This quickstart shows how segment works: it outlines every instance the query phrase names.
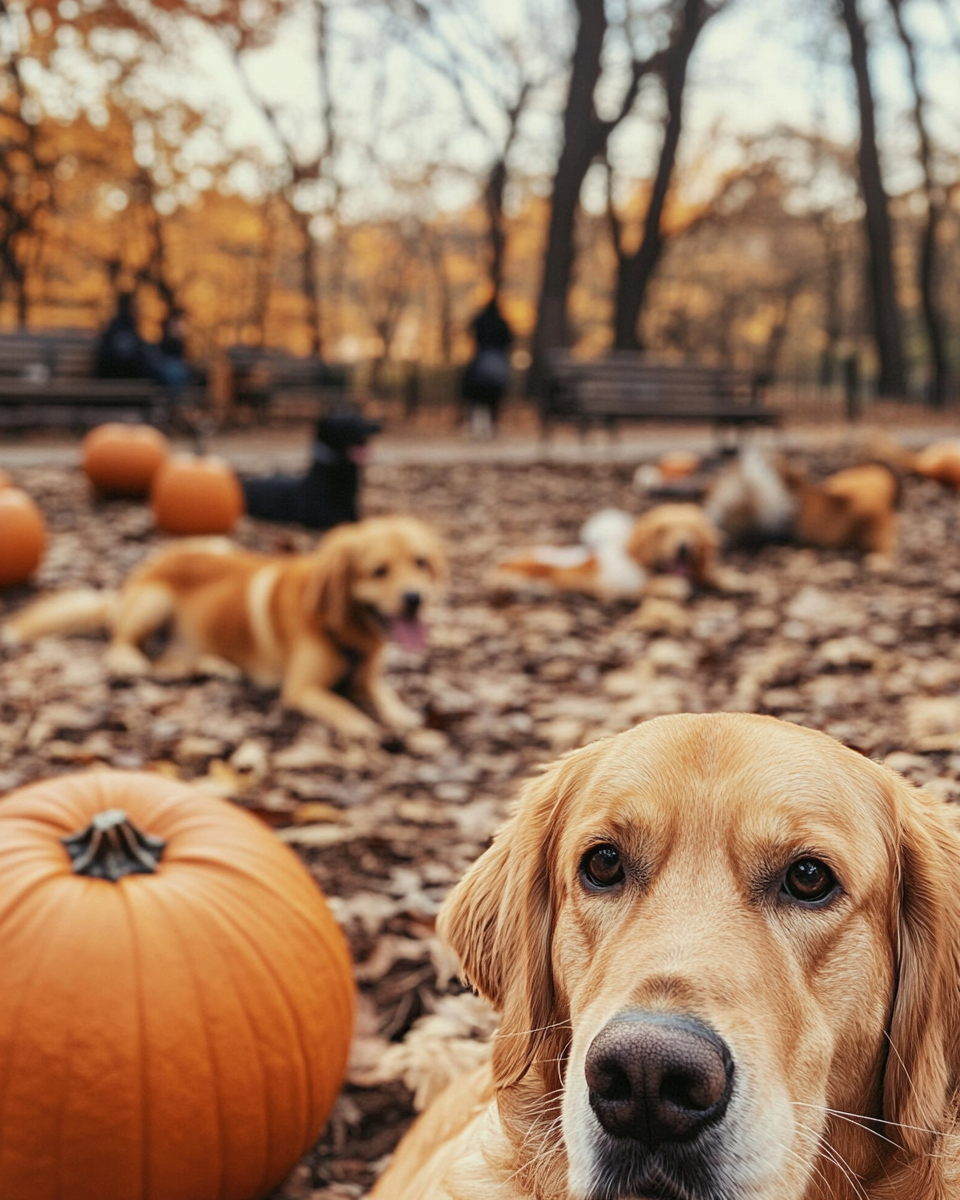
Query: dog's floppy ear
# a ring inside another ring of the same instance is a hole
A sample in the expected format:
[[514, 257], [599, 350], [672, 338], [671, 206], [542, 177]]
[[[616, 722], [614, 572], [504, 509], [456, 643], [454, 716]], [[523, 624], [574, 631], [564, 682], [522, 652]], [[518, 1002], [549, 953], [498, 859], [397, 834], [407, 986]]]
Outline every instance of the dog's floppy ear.
[[626, 545], [626, 553], [641, 567], [649, 567], [650, 551], [651, 525], [645, 516], [638, 519], [634, 525]]
[[716, 558], [720, 541], [719, 534], [712, 522], [704, 515], [702, 523], [698, 525], [695, 541], [694, 556], [695, 567], [694, 576], [697, 581], [702, 584], [713, 583], [716, 575]]
[[550, 866], [559, 798], [561, 763], [524, 788], [516, 813], [443, 904], [437, 929], [458, 954], [465, 979], [502, 1014], [501, 1026], [494, 1045], [494, 1075], [499, 1088], [522, 1078], [540, 1056], [539, 1049], [551, 1041], [557, 1019], [551, 960], [551, 944], [554, 916], [550, 891]]
[[336, 632], [346, 629], [350, 621], [351, 591], [353, 579], [353, 550], [356, 526], [344, 525], [328, 533], [321, 542], [316, 554], [314, 570], [307, 588], [306, 603], [312, 614], [319, 618], [326, 627]]
[[440, 583], [446, 582], [448, 575], [448, 569], [446, 551], [440, 538], [432, 529], [428, 529], [427, 552], [427, 558], [434, 578]]
[[897, 782], [900, 815], [898, 912], [896, 916], [898, 970], [884, 1077], [883, 1116], [890, 1124], [889, 1136], [917, 1158], [934, 1153], [935, 1134], [953, 1126], [956, 1091], [960, 1080], [960, 833], [952, 826], [949, 808], [920, 791]]

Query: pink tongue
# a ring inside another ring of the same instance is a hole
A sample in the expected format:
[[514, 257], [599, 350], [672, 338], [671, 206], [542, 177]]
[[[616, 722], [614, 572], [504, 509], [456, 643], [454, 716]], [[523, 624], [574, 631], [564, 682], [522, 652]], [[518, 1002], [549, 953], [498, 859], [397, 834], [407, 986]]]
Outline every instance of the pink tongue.
[[396, 618], [391, 623], [390, 632], [393, 639], [403, 650], [414, 653], [422, 653], [426, 648], [426, 630], [422, 622], [418, 619], [409, 620], [409, 619]]

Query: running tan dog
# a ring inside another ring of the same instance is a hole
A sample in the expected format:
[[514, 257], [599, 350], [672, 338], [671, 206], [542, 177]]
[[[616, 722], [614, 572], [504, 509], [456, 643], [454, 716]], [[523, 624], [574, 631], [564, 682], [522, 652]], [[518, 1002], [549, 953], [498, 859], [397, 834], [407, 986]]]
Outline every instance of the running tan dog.
[[684, 503], [669, 503], [656, 506], [637, 519], [619, 510], [604, 510], [588, 520], [581, 531], [581, 545], [563, 547], [532, 547], [497, 564], [496, 585], [508, 584], [511, 576], [544, 583], [559, 591], [577, 591], [607, 599], [639, 599], [650, 574], [678, 575], [704, 587], [715, 584], [716, 553], [719, 540], [717, 530], [699, 505]]
[[380, 1200], [953, 1200], [960, 1195], [960, 885], [960, 842], [949, 808], [824, 735], [761, 716], [666, 716], [574, 753], [527, 786], [515, 815], [446, 901], [439, 928], [460, 955], [466, 978], [503, 1014], [490, 1068], [450, 1087], [413, 1127], [372, 1196]]
[[92, 591], [60, 594], [36, 602], [5, 625], [8, 640], [30, 640], [49, 634], [109, 628], [112, 636], [107, 663], [116, 674], [143, 674], [156, 669], [140, 647], [150, 635], [169, 624], [173, 631], [170, 650], [155, 666], [161, 673], [216, 669], [230, 663], [261, 685], [282, 687], [283, 702], [351, 736], [372, 735], [377, 727], [370, 717], [331, 689], [346, 682], [356, 699], [370, 706], [382, 722], [400, 732], [420, 722], [381, 678], [381, 657], [390, 636], [411, 650], [422, 650], [425, 636], [420, 614], [438, 588], [444, 573], [444, 558], [436, 536], [421, 522], [411, 517], [381, 517], [341, 526], [326, 535], [312, 554], [272, 558], [243, 550], [225, 541], [191, 541], [160, 552], [132, 574], [118, 593]]
[[824, 548], [857, 550], [887, 556], [895, 552], [900, 484], [896, 470], [884, 463], [870, 463], [848, 468], [817, 482], [810, 480], [802, 469], [779, 458], [773, 459], [751, 446], [717, 479], [704, 505], [713, 522], [733, 541], [757, 542], [772, 539], [789, 539]]

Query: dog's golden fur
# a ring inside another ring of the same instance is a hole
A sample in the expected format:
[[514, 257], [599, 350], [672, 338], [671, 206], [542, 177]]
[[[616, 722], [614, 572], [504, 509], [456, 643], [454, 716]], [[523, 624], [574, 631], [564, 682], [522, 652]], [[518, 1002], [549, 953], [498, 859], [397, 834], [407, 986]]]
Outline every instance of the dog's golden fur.
[[810, 481], [798, 472], [787, 472], [787, 481], [797, 497], [798, 509], [794, 532], [797, 539], [805, 544], [833, 549], [851, 549], [888, 556], [895, 552], [897, 528], [896, 508], [900, 497], [900, 483], [896, 474], [887, 464], [871, 463], [844, 469], [819, 482]]
[[[66, 593], [37, 601], [8, 622], [4, 631], [11, 640], [31, 640], [48, 634], [108, 627], [112, 636], [106, 662], [118, 674], [219, 669], [228, 664], [265, 686], [281, 686], [284, 703], [324, 722], [346, 735], [365, 736], [377, 731], [372, 719], [333, 689], [346, 682], [352, 695], [372, 709], [381, 721], [400, 732], [419, 722], [381, 678], [381, 661], [392, 623], [414, 624], [440, 584], [445, 570], [442, 549], [435, 535], [417, 518], [380, 517], [339, 527], [324, 536], [314, 553], [288, 556], [263, 556], [222, 541], [188, 541], [159, 552], [131, 574], [118, 593], [98, 592]], [[166, 625], [172, 628], [170, 651], [155, 665], [140, 648], [149, 636]]]
[[[569, 755], [526, 788], [515, 815], [446, 901], [439, 928], [459, 954], [466, 977], [503, 1014], [490, 1069], [452, 1086], [414, 1126], [372, 1195], [378, 1200], [832, 1200], [955, 1200], [960, 1193], [960, 1147], [957, 1125], [960, 1037], [960, 843], [948, 807], [823, 735], [763, 717], [725, 714], [660, 718]], [[729, 1107], [705, 1144], [685, 1143], [700, 1173], [651, 1183], [617, 1182], [618, 1141], [603, 1132], [589, 1100], [583, 1067], [590, 1042], [613, 1016], [630, 1008], [702, 1022], [728, 1044], [735, 1070]], [[829, 865], [837, 884], [825, 903], [803, 904], [784, 891], [791, 865], [813, 857]], [[613, 891], [589, 890], [582, 865], [598, 843], [617, 846], [626, 871]]]
[[692, 503], [665, 503], [652, 508], [637, 520], [627, 546], [627, 552], [642, 567], [652, 572], [672, 573], [677, 572], [688, 574], [692, 581], [703, 586], [711, 586], [715, 583], [716, 559], [719, 542], [717, 530], [700, 506]]
[[897, 512], [901, 490], [898, 468], [886, 462], [871, 462], [847, 468], [816, 482], [801, 467], [781, 457], [768, 455], [754, 447], [749, 447], [715, 481], [704, 505], [714, 521], [731, 541], [753, 543], [774, 539], [787, 539], [827, 549], [849, 549], [887, 557], [896, 552]]

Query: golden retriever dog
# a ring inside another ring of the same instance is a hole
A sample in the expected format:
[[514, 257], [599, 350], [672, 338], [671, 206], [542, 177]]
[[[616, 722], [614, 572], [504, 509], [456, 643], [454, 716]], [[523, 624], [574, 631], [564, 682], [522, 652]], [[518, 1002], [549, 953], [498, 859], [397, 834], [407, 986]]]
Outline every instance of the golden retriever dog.
[[714, 586], [718, 532], [701, 507], [690, 503], [667, 503], [656, 506], [637, 519], [620, 510], [606, 509], [588, 519], [580, 533], [580, 545], [563, 547], [536, 546], [498, 563], [496, 585], [509, 585], [512, 577], [543, 583], [555, 590], [580, 592], [604, 599], [639, 599], [650, 574], [676, 575], [701, 586]]
[[664, 716], [573, 753], [528, 785], [513, 817], [445, 902], [438, 928], [459, 955], [466, 978], [502, 1015], [490, 1066], [447, 1089], [416, 1123], [372, 1194], [379, 1200], [950, 1200], [960, 1196], [960, 841], [950, 808], [825, 735], [759, 715]]
[[[342, 525], [325, 535], [313, 553], [289, 556], [267, 556], [243, 550], [224, 540], [193, 540], [162, 550], [134, 571], [118, 592], [70, 592], [39, 600], [5, 624], [6, 639], [16, 642], [51, 634], [109, 628], [112, 639], [106, 662], [116, 674], [173, 673], [234, 668], [264, 686], [281, 686], [283, 702], [351, 737], [375, 734], [375, 721], [333, 689], [344, 688], [398, 733], [420, 723], [382, 679], [381, 662], [389, 638], [416, 652], [424, 649], [423, 611], [440, 585], [445, 571], [442, 548], [433, 532], [416, 518], [390, 516]], [[146, 639], [166, 626], [171, 629], [170, 648], [157, 664], [151, 663], [141, 648]]]
[[778, 458], [773, 460], [755, 447], [748, 447], [734, 464], [718, 477], [704, 505], [711, 519], [733, 542], [758, 542], [788, 539], [823, 548], [858, 550], [887, 557], [895, 553], [900, 483], [897, 471], [887, 463], [867, 463], [842, 470], [817, 483], [809, 479], [801, 468]]

